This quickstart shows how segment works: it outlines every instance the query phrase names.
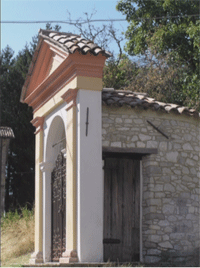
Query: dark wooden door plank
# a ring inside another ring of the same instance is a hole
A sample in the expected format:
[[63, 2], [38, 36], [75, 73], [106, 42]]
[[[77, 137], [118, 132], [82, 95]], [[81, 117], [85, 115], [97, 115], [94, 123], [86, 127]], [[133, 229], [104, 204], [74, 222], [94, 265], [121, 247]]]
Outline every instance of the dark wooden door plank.
[[139, 190], [140, 182], [140, 164], [139, 160], [122, 158], [105, 158], [104, 179], [104, 239], [110, 240], [120, 240], [119, 244], [111, 243], [104, 244], [104, 261], [118, 261], [122, 262], [131, 261], [138, 261], [139, 247], [139, 221], [140, 217], [139, 213], [140, 195], [140, 188]]

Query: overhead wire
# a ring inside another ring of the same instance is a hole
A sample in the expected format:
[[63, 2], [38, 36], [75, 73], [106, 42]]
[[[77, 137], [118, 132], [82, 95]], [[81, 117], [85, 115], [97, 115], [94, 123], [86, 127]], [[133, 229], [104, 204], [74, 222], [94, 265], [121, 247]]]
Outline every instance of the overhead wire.
[[[67, 24], [74, 25], [78, 23], [84, 24], [96, 22], [112, 22], [123, 21], [127, 21], [127, 19], [95, 19], [93, 20], [79, 20], [65, 21], [49, 20], [41, 21], [43, 20], [35, 21], [15, 21], [0, 21], [0, 23], [14, 24], [26, 24], [43, 23], [63, 23]], [[185, 15], [167, 16], [156, 17], [144, 18], [136, 18], [134, 19], [142, 20], [146, 20], [163, 19], [175, 18], [186, 17], [193, 17], [200, 16], [200, 14], [193, 14], [191, 15]]]

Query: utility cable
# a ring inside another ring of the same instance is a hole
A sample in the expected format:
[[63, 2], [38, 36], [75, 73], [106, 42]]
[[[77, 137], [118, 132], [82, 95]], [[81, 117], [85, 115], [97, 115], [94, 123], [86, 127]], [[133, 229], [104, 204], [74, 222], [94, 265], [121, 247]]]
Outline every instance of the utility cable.
[[[63, 23], [72, 25], [76, 25], [77, 23], [84, 24], [96, 22], [114, 22], [127, 21], [127, 19], [96, 19], [94, 20], [77, 20], [73, 22], [74, 21], [52, 21], [48, 20], [42, 21], [0, 21], [0, 23], [5, 24], [29, 24], [50, 23]], [[200, 14], [193, 14], [191, 15], [185, 15], [167, 16], [156, 17], [146, 18], [135, 18], [135, 20], [146, 20], [163, 19], [177, 18], [186, 17], [195, 17], [199, 16], [200, 18]], [[130, 20], [131, 22], [131, 19]]]

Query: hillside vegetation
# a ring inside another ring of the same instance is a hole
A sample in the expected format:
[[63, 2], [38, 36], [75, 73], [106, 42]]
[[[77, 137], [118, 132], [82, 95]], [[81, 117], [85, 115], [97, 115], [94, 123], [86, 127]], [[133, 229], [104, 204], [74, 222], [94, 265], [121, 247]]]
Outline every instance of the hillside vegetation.
[[34, 249], [34, 215], [33, 211], [30, 211], [25, 208], [20, 211], [20, 213], [16, 211], [14, 212], [8, 212], [5, 217], [3, 217], [1, 225], [1, 266], [20, 266], [29, 262], [30, 256]]

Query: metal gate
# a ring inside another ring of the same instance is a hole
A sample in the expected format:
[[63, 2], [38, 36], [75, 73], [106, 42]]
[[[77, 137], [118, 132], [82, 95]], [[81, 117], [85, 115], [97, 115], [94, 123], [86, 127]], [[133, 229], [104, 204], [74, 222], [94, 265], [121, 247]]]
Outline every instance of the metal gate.
[[52, 182], [51, 180], [52, 186], [52, 252], [51, 250], [52, 256], [52, 261], [57, 262], [59, 261], [59, 259], [62, 255], [66, 248], [66, 160], [63, 155], [64, 154], [60, 153], [57, 158], [56, 162], [56, 166], [53, 171], [52, 174]]

